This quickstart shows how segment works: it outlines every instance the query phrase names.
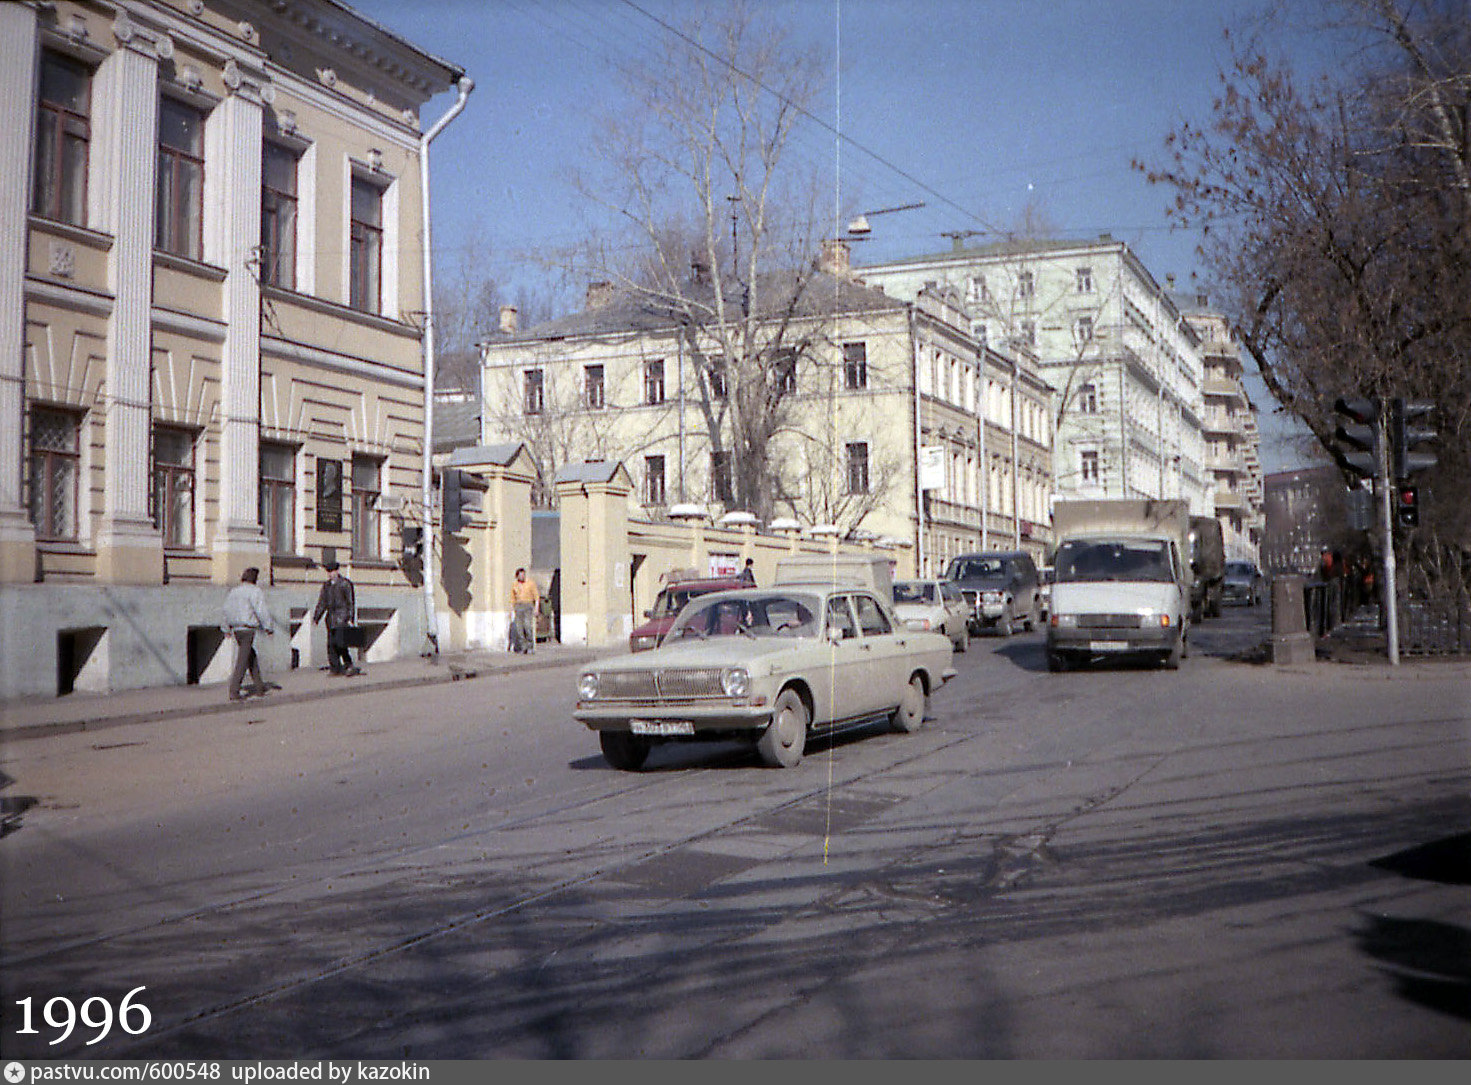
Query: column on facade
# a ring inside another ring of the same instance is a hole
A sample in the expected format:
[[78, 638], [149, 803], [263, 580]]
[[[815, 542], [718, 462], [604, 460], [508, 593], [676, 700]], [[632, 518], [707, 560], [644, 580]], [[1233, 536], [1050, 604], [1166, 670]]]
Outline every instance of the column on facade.
[[222, 296], [225, 337], [222, 353], [219, 517], [213, 540], [213, 580], [232, 584], [246, 566], [265, 564], [268, 549], [260, 523], [258, 497], [260, 350], [260, 303], [258, 244], [261, 236], [262, 90], [269, 92], [260, 76], [243, 74], [234, 60], [225, 63], [224, 80], [229, 93], [210, 115], [208, 152], [212, 163], [218, 163], [219, 187], [210, 186], [219, 217], [214, 234], [219, 240], [217, 259], [226, 270]]
[[162, 541], [149, 516], [151, 321], [155, 204], [156, 127], [158, 108], [157, 43], [140, 35], [125, 12], [119, 13], [112, 27], [118, 47], [100, 66], [95, 91], [104, 148], [103, 169], [93, 172], [103, 186], [102, 228], [113, 235], [109, 273], [114, 300], [107, 326], [103, 514], [95, 536], [98, 579], [114, 583], [157, 583], [162, 577]]
[[37, 23], [35, 7], [23, 4], [0, 4], [0, 583], [27, 582], [35, 577], [35, 532], [23, 503], [21, 487], [24, 458], [22, 423], [24, 415], [24, 292], [26, 265], [29, 143], [32, 131]]

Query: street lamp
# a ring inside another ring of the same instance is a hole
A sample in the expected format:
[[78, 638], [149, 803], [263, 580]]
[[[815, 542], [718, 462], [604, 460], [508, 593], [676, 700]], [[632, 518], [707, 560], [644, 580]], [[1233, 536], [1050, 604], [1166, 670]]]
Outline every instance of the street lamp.
[[922, 201], [914, 203], [862, 212], [847, 225], [846, 232], [850, 237], [859, 238], [865, 237], [871, 233], [872, 228], [868, 220], [869, 216], [874, 216], [925, 207], [925, 203]]

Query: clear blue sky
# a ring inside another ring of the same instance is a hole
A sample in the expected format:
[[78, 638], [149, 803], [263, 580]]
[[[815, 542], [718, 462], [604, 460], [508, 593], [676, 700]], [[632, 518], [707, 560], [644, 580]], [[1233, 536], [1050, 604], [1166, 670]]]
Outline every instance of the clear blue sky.
[[[840, 201], [863, 210], [924, 201], [925, 208], [872, 218], [874, 234], [854, 256], [861, 263], [948, 248], [947, 231], [1007, 229], [1031, 200], [1064, 237], [1088, 238], [1106, 231], [1130, 244], [1160, 282], [1172, 274], [1181, 288], [1196, 285], [1195, 236], [1171, 228], [1163, 212], [1170, 195], [1130, 168], [1131, 158], [1162, 162], [1165, 135], [1185, 119], [1206, 122], [1226, 57], [1221, 30], [1253, 17], [1269, 0], [768, 0], [763, 6], [801, 42], [822, 48], [832, 60], [832, 76], [797, 142], [799, 154], [840, 165]], [[584, 162], [596, 105], [608, 94], [608, 64], [646, 51], [695, 0], [347, 0], [353, 7], [441, 59], [463, 67], [477, 84], [464, 113], [437, 138], [431, 150], [436, 267], [448, 267], [466, 238], [476, 237], [504, 287], [531, 280], [530, 256], [575, 242], [597, 219], [569, 182], [572, 169]], [[1266, 417], [1263, 458], [1269, 470], [1295, 465], [1296, 457], [1274, 439]], [[432, 124], [454, 101], [447, 91], [423, 110], [425, 125]], [[1265, 417], [1273, 406], [1255, 382], [1251, 393]]]

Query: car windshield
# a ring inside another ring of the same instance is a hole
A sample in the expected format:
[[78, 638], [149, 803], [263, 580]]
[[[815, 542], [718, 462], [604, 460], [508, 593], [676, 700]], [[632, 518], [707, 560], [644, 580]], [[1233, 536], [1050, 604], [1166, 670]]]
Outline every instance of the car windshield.
[[894, 604], [911, 603], [937, 603], [937, 586], [931, 582], [913, 582], [899, 581], [892, 584]]
[[650, 616], [657, 619], [671, 617], [678, 613], [688, 601], [698, 593], [690, 589], [666, 588], [658, 595]]
[[1054, 565], [1057, 583], [1112, 581], [1151, 581], [1168, 582], [1174, 579], [1167, 543], [1154, 541], [1075, 541], [1065, 542], [1059, 547]]
[[1255, 567], [1249, 563], [1235, 562], [1227, 563], [1227, 574], [1230, 575], [1249, 577], [1254, 576], [1256, 572]]
[[750, 637], [815, 637], [818, 633], [817, 615], [820, 611], [820, 603], [815, 597], [792, 592], [721, 592], [699, 597], [683, 610], [669, 632], [668, 640], [733, 636]]
[[947, 579], [956, 580], [967, 580], [1002, 577], [1007, 571], [1007, 562], [1000, 559], [972, 558], [957, 558], [952, 562]]

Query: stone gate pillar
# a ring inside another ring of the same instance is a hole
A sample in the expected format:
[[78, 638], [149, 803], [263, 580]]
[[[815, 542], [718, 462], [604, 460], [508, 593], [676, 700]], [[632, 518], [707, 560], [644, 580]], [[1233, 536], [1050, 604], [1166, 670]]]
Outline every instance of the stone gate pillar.
[[554, 480], [560, 512], [562, 627], [562, 643], [596, 647], [625, 645], [633, 626], [633, 612], [627, 501], [633, 487], [629, 476], [621, 463], [593, 462], [568, 465], [560, 470]]

